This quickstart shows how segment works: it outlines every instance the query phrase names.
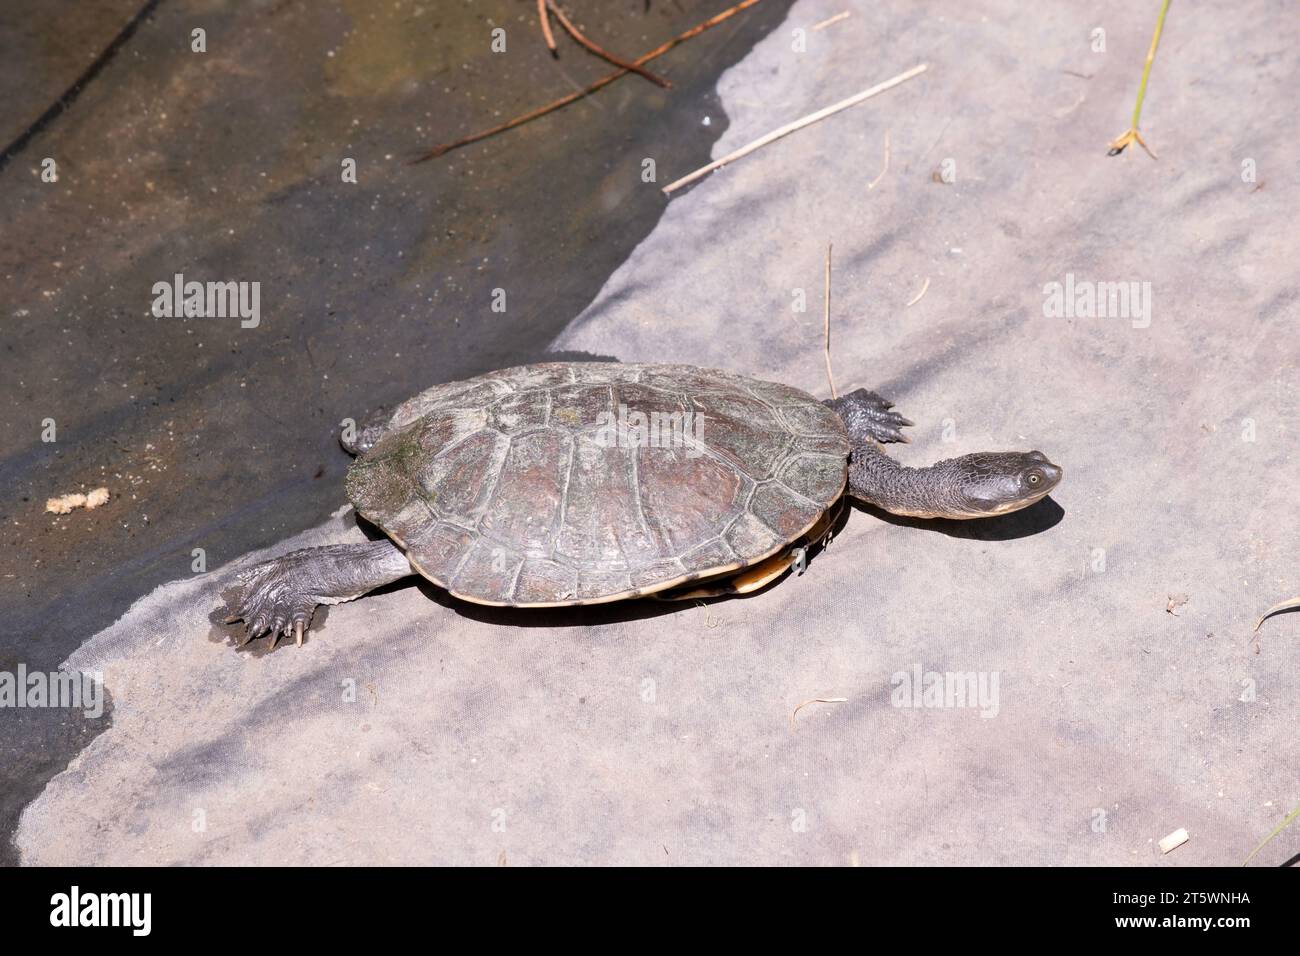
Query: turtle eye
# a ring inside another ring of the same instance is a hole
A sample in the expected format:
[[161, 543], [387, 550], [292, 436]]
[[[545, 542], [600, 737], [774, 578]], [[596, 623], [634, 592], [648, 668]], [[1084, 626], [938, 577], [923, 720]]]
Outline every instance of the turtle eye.
[[1037, 473], [1030, 473], [1028, 477], [1028, 482], [1032, 485], [1037, 485], [1041, 480], [1041, 476]]

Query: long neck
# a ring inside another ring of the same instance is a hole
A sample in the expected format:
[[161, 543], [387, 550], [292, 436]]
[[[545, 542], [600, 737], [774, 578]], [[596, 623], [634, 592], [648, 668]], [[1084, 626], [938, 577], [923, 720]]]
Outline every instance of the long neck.
[[952, 506], [948, 489], [952, 487], [947, 460], [925, 468], [903, 466], [887, 455], [873, 442], [854, 443], [849, 469], [848, 491], [852, 496], [893, 514], [927, 518], [948, 515]]

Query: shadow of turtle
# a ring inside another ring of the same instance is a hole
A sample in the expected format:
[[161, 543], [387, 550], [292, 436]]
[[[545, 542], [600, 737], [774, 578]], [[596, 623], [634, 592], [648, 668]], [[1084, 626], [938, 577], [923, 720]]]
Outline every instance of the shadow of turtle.
[[[679, 601], [662, 600], [651, 597], [594, 604], [553, 607], [504, 607], [478, 604], [455, 597], [443, 588], [420, 576], [404, 579], [378, 589], [371, 594], [381, 594], [409, 587], [417, 587], [430, 600], [471, 620], [499, 626], [531, 628], [597, 627], [653, 619], [697, 607], [755, 596], [780, 585], [794, 571], [789, 571], [755, 592]], [[893, 515], [873, 506], [854, 501], [837, 516], [827, 537], [808, 549], [808, 567], [843, 529], [853, 511], [860, 511], [892, 524], [973, 540], [1000, 541], [1027, 537], [1049, 529], [1064, 519], [1064, 509], [1049, 496], [1027, 508], [1002, 516], [964, 521], [948, 519], [920, 519]], [[363, 520], [356, 523], [372, 539], [383, 537], [383, 533]]]
[[853, 501], [854, 508], [890, 524], [944, 534], [951, 537], [974, 540], [1003, 541], [1026, 537], [1046, 531], [1060, 522], [1066, 513], [1049, 495], [1029, 507], [1002, 516], [964, 520], [938, 518], [927, 519], [893, 515], [874, 506], [857, 501]]

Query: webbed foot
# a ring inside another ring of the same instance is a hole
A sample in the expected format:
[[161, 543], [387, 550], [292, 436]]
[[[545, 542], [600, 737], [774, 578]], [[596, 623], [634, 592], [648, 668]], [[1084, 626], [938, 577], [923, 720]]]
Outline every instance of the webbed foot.
[[316, 606], [327, 600], [313, 593], [312, 585], [316, 578], [317, 549], [303, 549], [251, 566], [238, 575], [239, 594], [231, 604], [231, 613], [224, 623], [245, 622], [245, 633], [240, 647], [265, 633], [270, 633], [272, 649], [281, 636], [293, 635], [298, 646], [302, 645], [304, 632], [308, 629]]
[[850, 435], [856, 439], [867, 438], [883, 443], [896, 442], [910, 442], [910, 438], [902, 433], [901, 428], [915, 424], [893, 410], [894, 404], [873, 391], [860, 388], [838, 398], [827, 400], [823, 403], [836, 411], [845, 423]]
[[245, 643], [265, 633], [271, 634], [273, 649], [281, 635], [293, 635], [300, 647], [317, 605], [349, 601], [369, 591], [412, 574], [412, 569], [403, 552], [388, 539], [363, 543], [328, 545], [294, 551], [247, 568], [238, 575], [238, 595], [228, 602], [229, 615], [224, 623], [245, 622]]

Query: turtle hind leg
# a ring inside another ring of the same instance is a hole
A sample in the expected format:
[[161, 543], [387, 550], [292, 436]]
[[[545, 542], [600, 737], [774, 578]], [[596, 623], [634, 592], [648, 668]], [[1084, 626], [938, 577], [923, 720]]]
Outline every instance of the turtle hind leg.
[[910, 442], [910, 438], [903, 434], [901, 428], [915, 424], [893, 410], [894, 404], [873, 391], [865, 389], [858, 389], [838, 398], [826, 400], [822, 402], [840, 415], [852, 439], [856, 442], [871, 440], [878, 442]]
[[271, 634], [273, 648], [281, 635], [294, 635], [299, 646], [317, 605], [340, 603], [412, 574], [412, 569], [404, 553], [388, 539], [360, 544], [334, 545], [298, 550], [252, 566], [238, 575], [239, 593], [229, 604], [230, 613], [224, 623], [245, 622], [245, 643], [264, 633]]
[[794, 565], [801, 575], [809, 556], [809, 551], [819, 544], [827, 543], [845, 506], [845, 499], [841, 499], [825, 512], [801, 540], [800, 544], [724, 578], [718, 579], [699, 585], [677, 588], [651, 595], [657, 599], [667, 601], [693, 600], [752, 593], [762, 589], [782, 576]]
[[667, 601], [697, 600], [724, 596], [748, 594], [761, 589], [779, 578], [792, 566], [796, 559], [796, 550], [792, 549], [747, 568], [728, 578], [724, 578], [716, 582], [693, 587], [679, 588], [651, 595], [657, 599]]

